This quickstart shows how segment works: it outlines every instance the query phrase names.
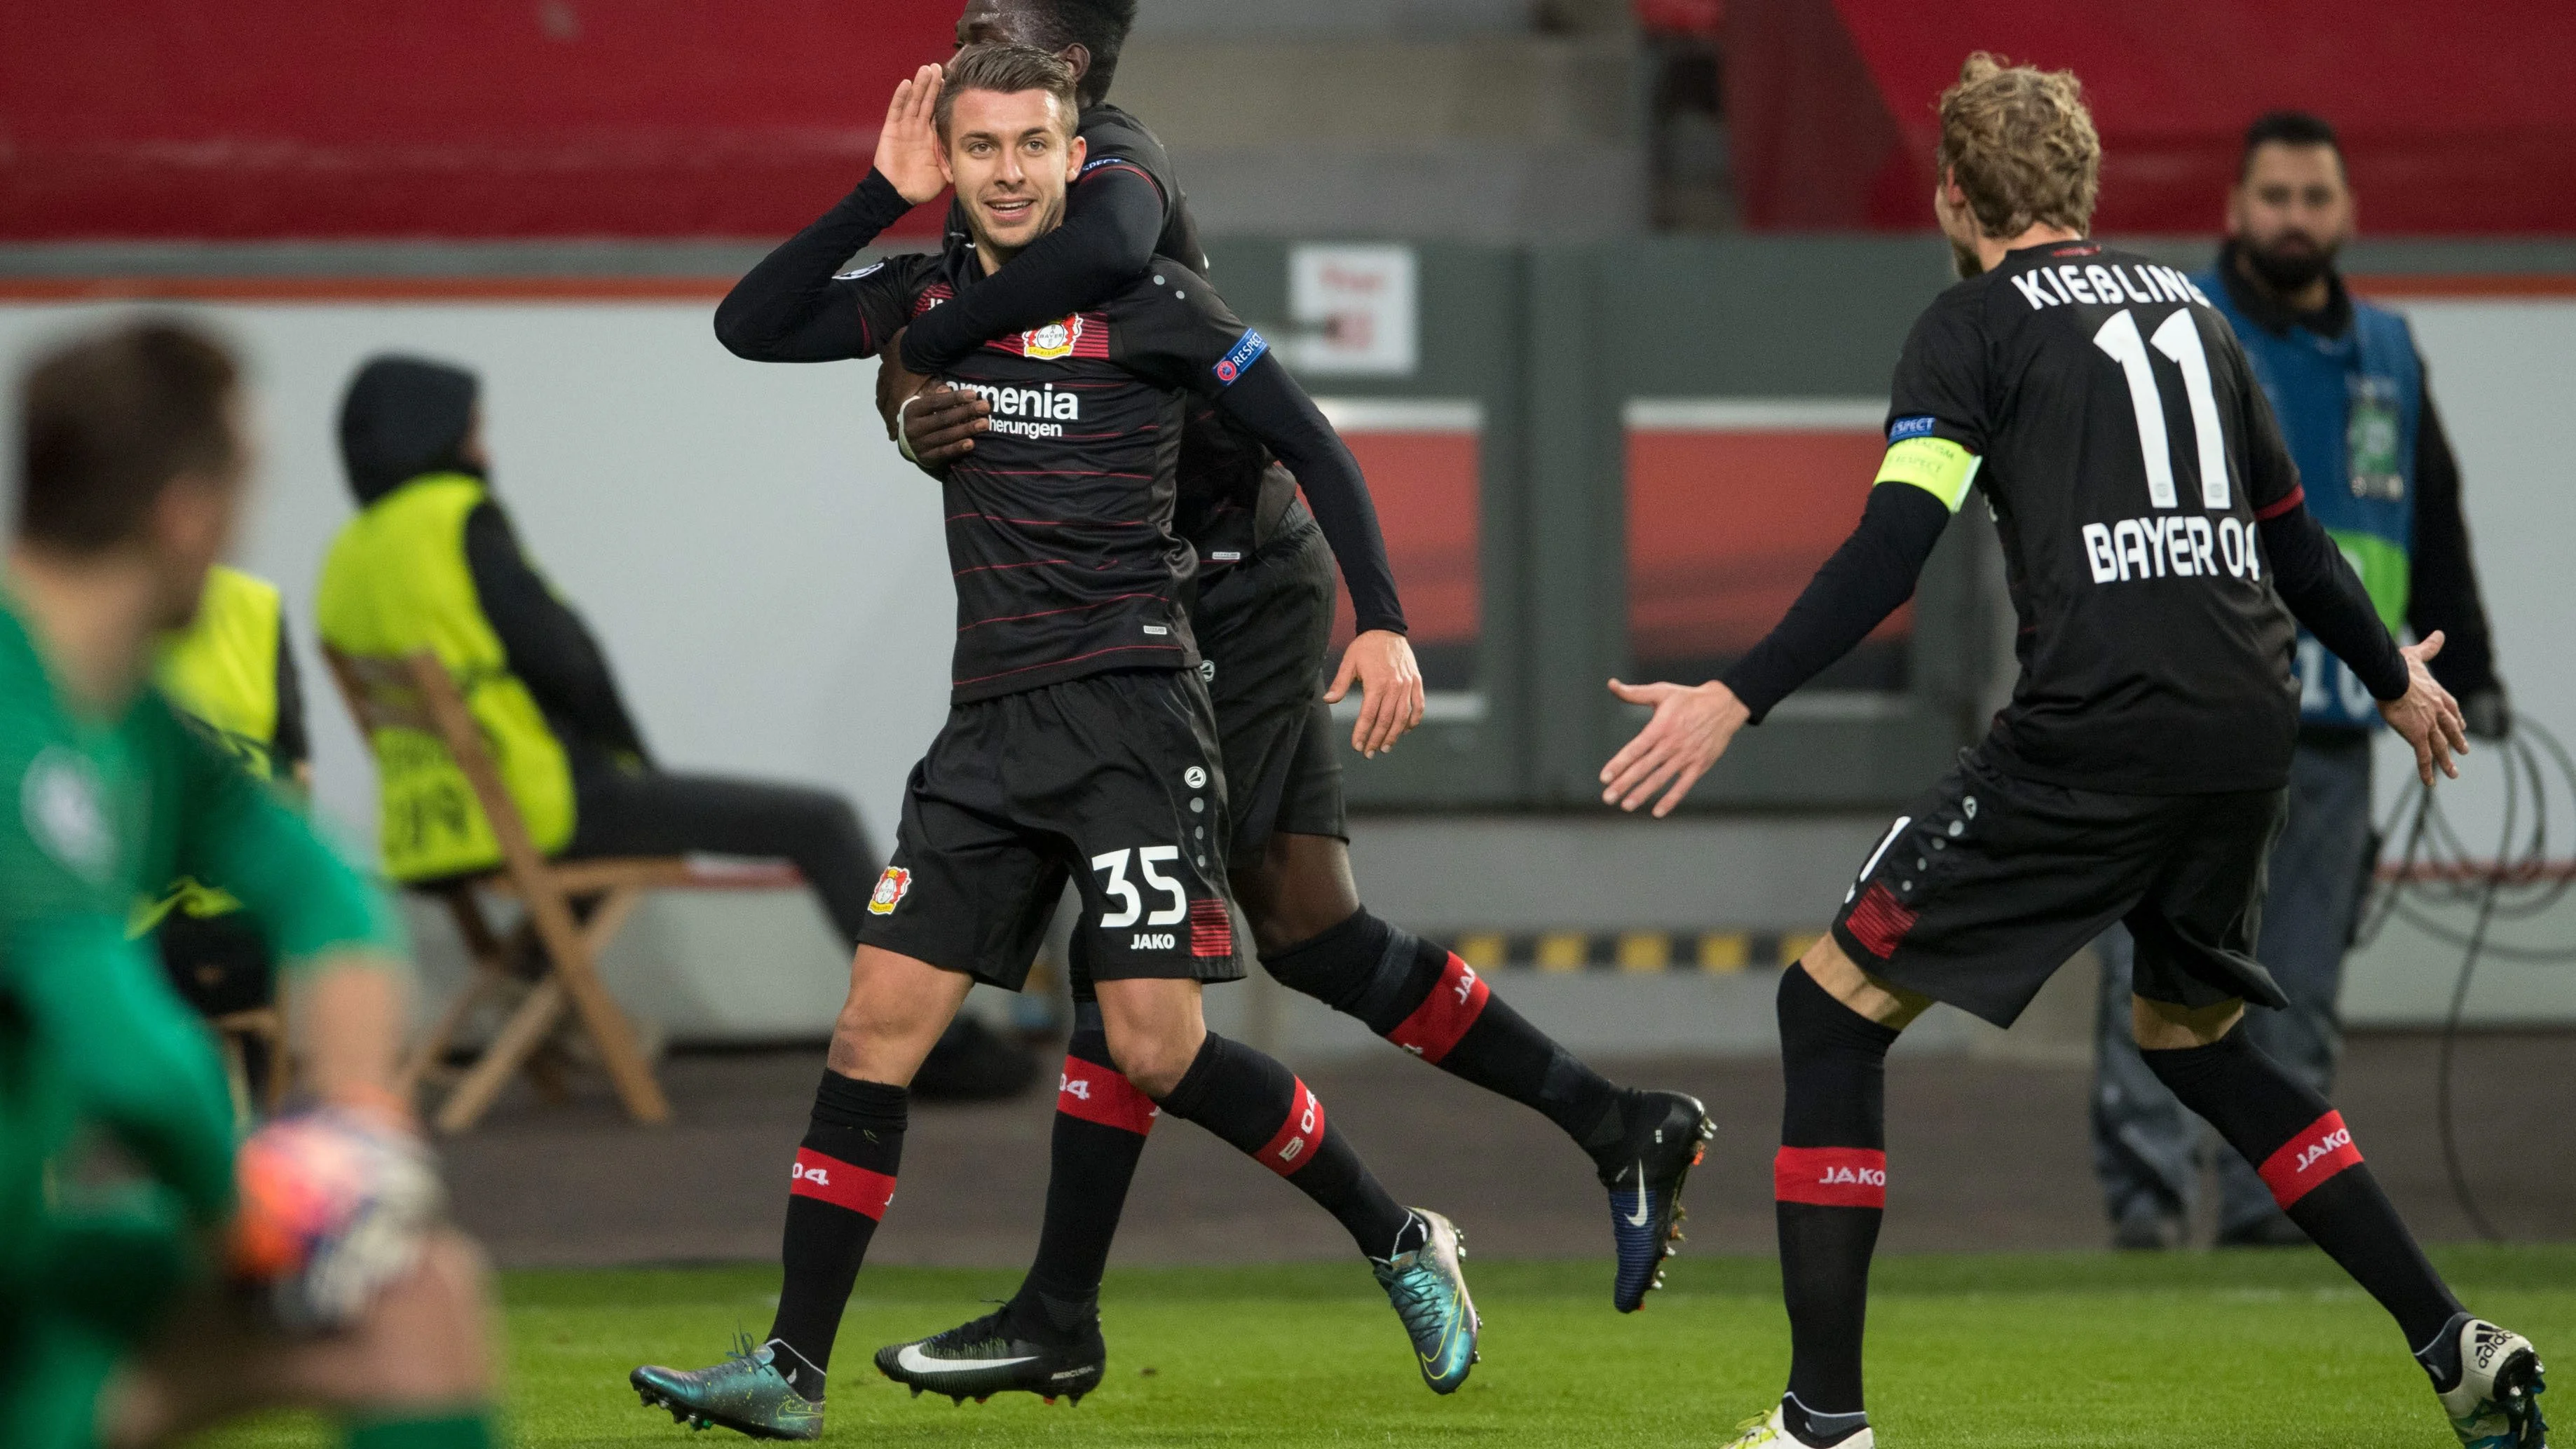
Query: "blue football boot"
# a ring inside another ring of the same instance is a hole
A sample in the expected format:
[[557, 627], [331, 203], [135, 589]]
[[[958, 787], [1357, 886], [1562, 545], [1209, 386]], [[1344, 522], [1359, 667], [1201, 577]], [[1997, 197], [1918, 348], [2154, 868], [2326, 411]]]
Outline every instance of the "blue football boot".
[[1680, 1198], [1689, 1170], [1701, 1160], [1715, 1127], [1699, 1099], [1677, 1092], [1640, 1092], [1628, 1109], [1629, 1135], [1614, 1154], [1601, 1157], [1600, 1179], [1609, 1192], [1616, 1257], [1614, 1308], [1623, 1313], [1641, 1309], [1646, 1294], [1662, 1284], [1662, 1264], [1683, 1236], [1678, 1229], [1683, 1216]]
[[802, 1396], [773, 1361], [784, 1345], [772, 1343], [754, 1347], [746, 1334], [722, 1363], [703, 1370], [685, 1371], [650, 1365], [634, 1369], [629, 1380], [647, 1408], [666, 1408], [677, 1422], [702, 1430], [715, 1425], [756, 1438], [797, 1441], [819, 1440], [823, 1423], [823, 1403]]

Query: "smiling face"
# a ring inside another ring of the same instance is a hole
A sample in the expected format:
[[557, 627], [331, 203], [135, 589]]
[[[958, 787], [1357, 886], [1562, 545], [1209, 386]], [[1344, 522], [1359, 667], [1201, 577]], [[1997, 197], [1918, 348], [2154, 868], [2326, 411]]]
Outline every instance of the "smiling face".
[[970, 88], [955, 95], [943, 134], [942, 166], [962, 203], [986, 269], [992, 269], [1061, 223], [1068, 186], [1080, 169], [1087, 148], [1074, 133], [1075, 115], [1057, 95], [1044, 90], [1003, 92]]

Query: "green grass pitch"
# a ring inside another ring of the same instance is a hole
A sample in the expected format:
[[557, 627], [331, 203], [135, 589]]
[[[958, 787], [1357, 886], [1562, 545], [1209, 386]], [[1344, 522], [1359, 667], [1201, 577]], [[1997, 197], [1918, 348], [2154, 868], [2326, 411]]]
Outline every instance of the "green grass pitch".
[[[826, 1442], [850, 1445], [1679, 1445], [1712, 1443], [1780, 1391], [1788, 1354], [1774, 1266], [1760, 1259], [1680, 1259], [1645, 1311], [1625, 1318], [1610, 1311], [1606, 1262], [1469, 1262], [1485, 1324], [1484, 1359], [1464, 1391], [1443, 1400], [1422, 1389], [1394, 1318], [1360, 1264], [1114, 1272], [1104, 1306], [1112, 1356], [1107, 1383], [1077, 1409], [1009, 1394], [982, 1406], [907, 1396], [867, 1362], [876, 1345], [948, 1327], [1012, 1288], [1013, 1273], [870, 1268], [843, 1328]], [[2452, 1442], [2390, 1321], [2318, 1253], [2305, 1250], [2157, 1256], [1967, 1256], [1882, 1259], [1867, 1344], [1873, 1421], [1887, 1446], [2437, 1446]], [[767, 1327], [774, 1268], [512, 1273], [505, 1278], [512, 1442], [532, 1447], [748, 1443], [719, 1429], [695, 1436], [636, 1404], [623, 1376], [641, 1361], [699, 1366], [719, 1356], [736, 1330]], [[2472, 1308], [2576, 1356], [2576, 1247], [2443, 1250], [2435, 1257]], [[288, 1417], [235, 1428], [210, 1440], [224, 1449], [332, 1444], [318, 1422]], [[2570, 1378], [2564, 1415], [2576, 1424], [2576, 1378]]]

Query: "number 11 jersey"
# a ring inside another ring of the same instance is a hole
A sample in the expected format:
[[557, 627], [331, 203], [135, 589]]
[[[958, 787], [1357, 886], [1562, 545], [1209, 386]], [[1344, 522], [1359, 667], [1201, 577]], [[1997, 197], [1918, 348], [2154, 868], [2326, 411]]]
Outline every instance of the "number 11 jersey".
[[2229, 326], [2179, 271], [2087, 240], [2016, 249], [1993, 270], [1948, 289], [1916, 322], [1894, 376], [1888, 439], [1942, 439], [1975, 456], [1972, 476], [1999, 527], [2017, 625], [2018, 680], [1986, 746], [2000, 769], [2039, 781], [2098, 791], [2167, 795], [2271, 789], [2284, 785], [2297, 727], [2294, 623], [2267, 574], [2256, 525], [2300, 504], [2299, 477]]

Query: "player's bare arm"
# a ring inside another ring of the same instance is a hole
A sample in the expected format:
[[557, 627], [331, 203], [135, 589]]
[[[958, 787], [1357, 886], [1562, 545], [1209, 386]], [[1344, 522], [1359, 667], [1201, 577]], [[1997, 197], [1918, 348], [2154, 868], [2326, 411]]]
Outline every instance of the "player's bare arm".
[[324, 1102], [399, 1126], [413, 1125], [408, 1101], [395, 1088], [406, 1027], [407, 972], [396, 960], [370, 950], [333, 952], [307, 968], [293, 1000], [296, 1036], [311, 1090]]

